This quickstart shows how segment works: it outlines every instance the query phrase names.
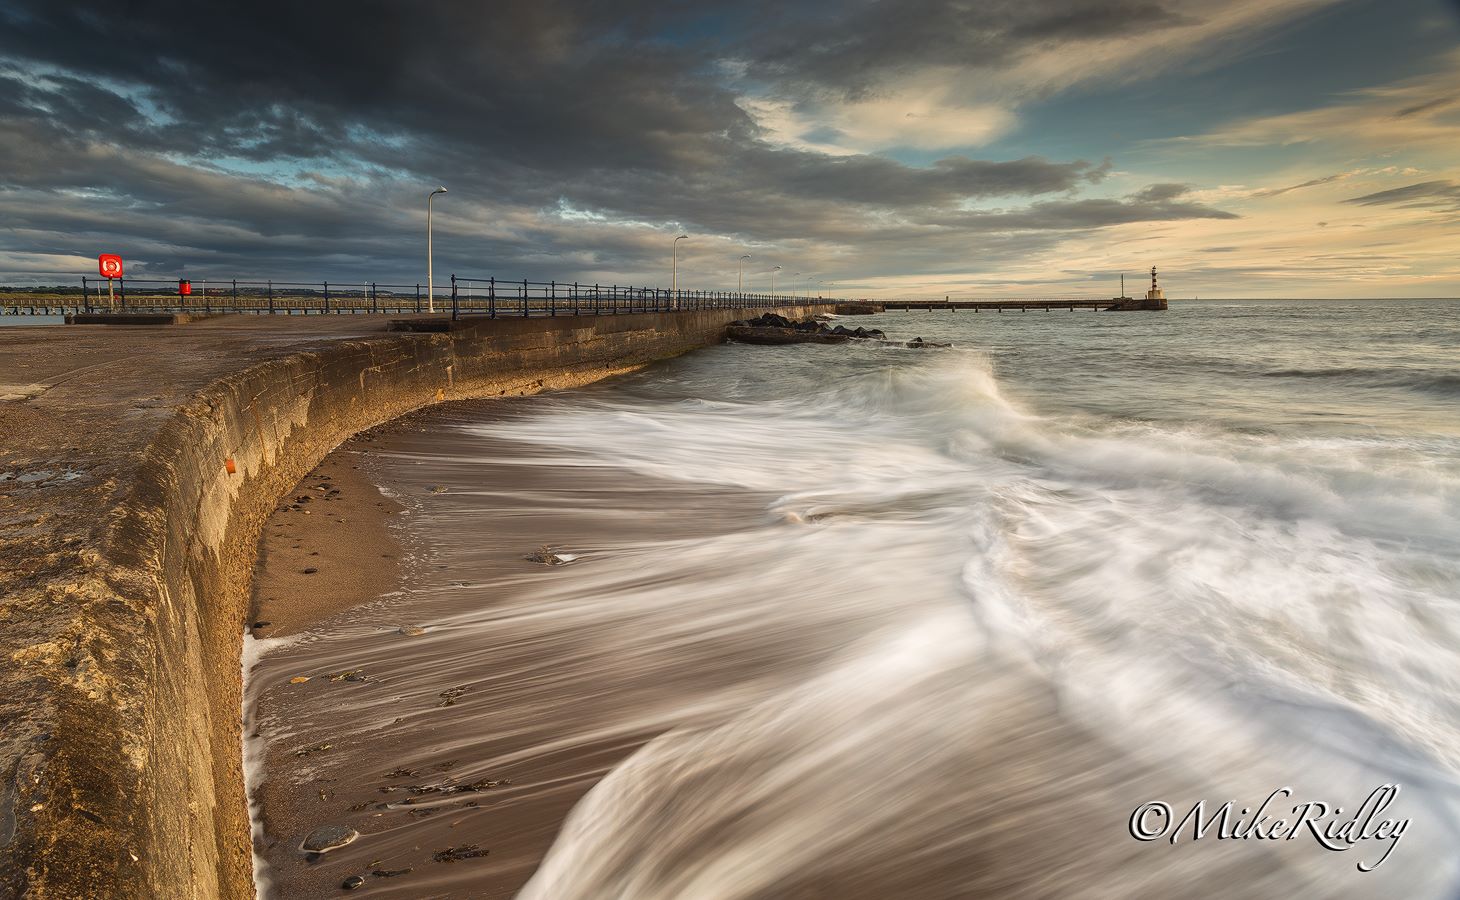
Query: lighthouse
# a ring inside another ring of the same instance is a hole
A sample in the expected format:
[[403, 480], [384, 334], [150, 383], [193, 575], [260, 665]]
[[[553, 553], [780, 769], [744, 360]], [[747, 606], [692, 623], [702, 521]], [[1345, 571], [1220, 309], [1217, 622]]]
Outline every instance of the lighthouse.
[[1151, 270], [1151, 285], [1144, 297], [1139, 299], [1125, 296], [1125, 289], [1124, 276], [1121, 276], [1121, 296], [1113, 299], [1108, 306], [1100, 307], [1106, 310], [1112, 311], [1127, 310], [1164, 310], [1168, 308], [1168, 303], [1159, 285], [1157, 269], [1153, 266]]
[[1151, 287], [1146, 296], [1146, 300], [1151, 301], [1159, 301], [1161, 308], [1165, 308], [1166, 304], [1164, 294], [1159, 287], [1158, 282], [1157, 270], [1154, 265], [1151, 269]]

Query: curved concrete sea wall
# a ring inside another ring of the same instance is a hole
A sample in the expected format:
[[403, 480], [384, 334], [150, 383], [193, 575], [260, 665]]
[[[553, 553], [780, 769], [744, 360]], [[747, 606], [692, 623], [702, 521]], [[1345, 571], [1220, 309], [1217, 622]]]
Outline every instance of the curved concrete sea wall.
[[[111, 503], [91, 510], [90, 539], [70, 543], [44, 513], [5, 522], [5, 604], [0, 631], [0, 895], [43, 898], [116, 897], [195, 898], [252, 896], [251, 855], [240, 764], [240, 650], [259, 531], [280, 497], [339, 443], [353, 434], [435, 401], [520, 394], [579, 385], [720, 340], [727, 322], [744, 315], [731, 309], [660, 314], [483, 321], [445, 334], [389, 333], [322, 342], [259, 361], [248, 356], [191, 394], [140, 443], [110, 492]], [[777, 309], [792, 318], [831, 310], [825, 305]]]

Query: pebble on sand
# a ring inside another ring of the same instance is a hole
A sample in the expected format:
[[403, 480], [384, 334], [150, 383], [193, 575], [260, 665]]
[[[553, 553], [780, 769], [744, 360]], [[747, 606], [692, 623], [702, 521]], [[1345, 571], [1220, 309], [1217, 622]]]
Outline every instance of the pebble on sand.
[[324, 853], [348, 845], [359, 837], [359, 833], [354, 829], [347, 826], [326, 825], [317, 827], [306, 836], [300, 847], [301, 851], [312, 853]]
[[356, 875], [348, 877], [342, 881], [341, 888], [345, 890], [354, 890], [360, 887], [364, 884], [365, 880], [362, 876]]
[[416, 625], [402, 625], [397, 630], [399, 634], [410, 636], [418, 636], [422, 635], [426, 632], [426, 628]]
[[486, 856], [488, 851], [475, 844], [463, 844], [458, 846], [450, 847], [437, 852], [432, 856], [435, 862], [452, 862]]

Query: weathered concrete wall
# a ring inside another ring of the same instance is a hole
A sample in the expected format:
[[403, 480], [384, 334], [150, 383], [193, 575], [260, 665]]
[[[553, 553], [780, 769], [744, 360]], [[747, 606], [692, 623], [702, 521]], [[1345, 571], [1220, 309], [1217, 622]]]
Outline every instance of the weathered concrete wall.
[[[165, 419], [113, 490], [116, 503], [93, 513], [106, 519], [97, 547], [76, 546], [17, 568], [7, 584], [7, 614], [0, 622], [0, 702], [5, 732], [0, 749], [0, 895], [43, 898], [118, 897], [251, 897], [251, 858], [240, 765], [240, 649], [258, 533], [278, 498], [347, 436], [440, 400], [522, 394], [582, 384], [720, 340], [734, 310], [661, 314], [484, 321], [478, 326], [441, 334], [390, 334], [338, 341], [254, 363], [210, 382]], [[793, 318], [830, 310], [827, 306], [778, 309]], [[25, 615], [55, 619], [45, 628], [27, 628]]]

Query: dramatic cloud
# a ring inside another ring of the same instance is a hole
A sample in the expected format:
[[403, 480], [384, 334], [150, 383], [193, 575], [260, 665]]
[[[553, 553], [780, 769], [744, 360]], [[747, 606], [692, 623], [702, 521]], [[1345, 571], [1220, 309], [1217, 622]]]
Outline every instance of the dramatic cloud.
[[1460, 211], [1460, 183], [1447, 180], [1435, 180], [1377, 192], [1349, 199], [1343, 202], [1367, 206], [1389, 205], [1412, 209], [1433, 209], [1447, 211]]
[[[1301, 19], [1326, 0], [1028, 0], [1019, 4], [958, 0], [816, 0], [680, 3], [507, 0], [485, 4], [356, 2], [133, 2], [0, 0], [0, 278], [53, 278], [89, 271], [98, 250], [122, 250], [136, 272], [413, 281], [422, 276], [425, 193], [440, 182], [451, 189], [436, 205], [438, 271], [586, 280], [662, 281], [667, 236], [690, 231], [681, 259], [695, 281], [722, 285], [747, 251], [757, 278], [776, 264], [887, 292], [929, 288], [976, 263], [992, 273], [1059, 258], [1061, 246], [1105, 240], [1143, 250], [1153, 235], [1200, 234], [1250, 220], [1245, 203], [1346, 177], [1297, 174], [1290, 186], [1225, 191], [1198, 171], [1128, 168], [1111, 142], [1042, 147], [1022, 121], [1030, 105], [1068, 91], [1136, 82], [1179, 65], [1189, 71], [1218, 64], [1271, 24]], [[1454, 87], [1433, 76], [1350, 95], [1349, 102], [1411, 134], [1453, 134]], [[1190, 144], [1261, 143], [1292, 129], [1334, 127], [1315, 109], [1230, 125], [1189, 139]], [[1061, 263], [1046, 283], [1066, 282]]]

